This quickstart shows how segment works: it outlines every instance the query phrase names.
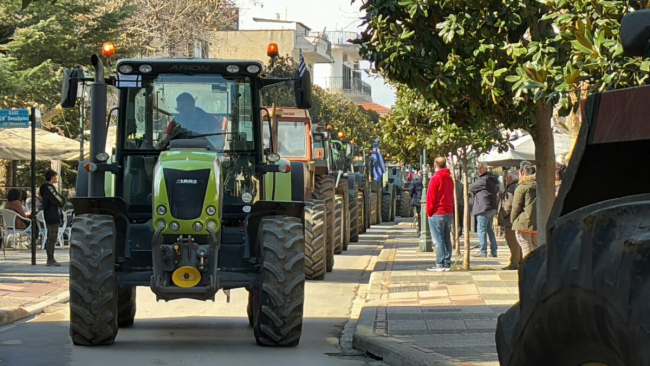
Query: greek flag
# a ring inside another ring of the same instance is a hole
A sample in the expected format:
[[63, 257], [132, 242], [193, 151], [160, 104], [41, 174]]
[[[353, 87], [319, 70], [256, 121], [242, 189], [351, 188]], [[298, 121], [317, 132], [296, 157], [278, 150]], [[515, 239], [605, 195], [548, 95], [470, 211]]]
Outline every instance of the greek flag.
[[299, 73], [299, 77], [302, 77], [305, 72], [307, 69], [307, 68], [303, 54], [301, 48], [299, 51], [299, 68], [298, 66]]
[[380, 181], [382, 177], [386, 170], [385, 163], [383, 157], [379, 151], [379, 138], [377, 138], [374, 144], [372, 157], [373, 163], [373, 174], [375, 181]]

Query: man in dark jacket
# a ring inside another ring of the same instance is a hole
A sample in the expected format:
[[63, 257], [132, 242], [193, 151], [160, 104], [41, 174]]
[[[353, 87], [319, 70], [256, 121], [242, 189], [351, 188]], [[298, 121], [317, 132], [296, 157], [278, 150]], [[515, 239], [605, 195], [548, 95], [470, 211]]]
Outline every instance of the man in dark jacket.
[[505, 229], [505, 239], [511, 253], [510, 261], [509, 265], [503, 268], [505, 270], [518, 270], [521, 259], [521, 249], [517, 240], [516, 234], [512, 228], [511, 215], [514, 194], [519, 178], [519, 174], [516, 170], [512, 169], [507, 172], [506, 179], [506, 188], [499, 195], [499, 206], [497, 214], [497, 220], [499, 225]]
[[461, 236], [463, 232], [464, 222], [464, 185], [460, 181], [460, 179], [456, 179], [455, 184], [456, 191], [456, 195], [458, 202], [457, 204], [458, 208], [458, 225], [459, 231], [458, 235]]
[[468, 189], [474, 194], [474, 202], [472, 210], [472, 215], [476, 216], [477, 226], [477, 232], [479, 240], [480, 252], [475, 256], [480, 257], [487, 257], [487, 243], [489, 238], [492, 257], [497, 257], [497, 245], [496, 236], [494, 232], [493, 223], [497, 208], [497, 196], [499, 184], [498, 178], [488, 171], [486, 163], [479, 163], [477, 169], [480, 176]]
[[421, 220], [419, 219], [421, 212], [421, 201], [423, 188], [422, 177], [422, 172], [420, 169], [417, 173], [415, 178], [412, 182], [409, 191], [411, 199], [410, 205], [413, 207], [416, 214], [418, 224], [417, 235], [419, 238], [421, 230]]
[[59, 194], [54, 186], [58, 181], [58, 174], [52, 170], [48, 170], [45, 175], [46, 182], [40, 187], [39, 191], [43, 204], [44, 217], [47, 228], [46, 250], [47, 256], [46, 266], [61, 266], [54, 258], [54, 250], [58, 237], [58, 231], [61, 224], [61, 208], [65, 203], [64, 197]]

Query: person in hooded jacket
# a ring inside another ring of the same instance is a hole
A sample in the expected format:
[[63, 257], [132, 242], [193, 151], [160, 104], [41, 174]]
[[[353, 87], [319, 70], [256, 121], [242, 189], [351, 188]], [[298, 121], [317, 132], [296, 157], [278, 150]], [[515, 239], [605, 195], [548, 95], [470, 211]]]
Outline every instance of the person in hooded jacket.
[[522, 257], [526, 257], [531, 252], [537, 248], [537, 243], [536, 198], [536, 180], [535, 169], [529, 161], [523, 161], [520, 165], [520, 179], [514, 194], [511, 214], [512, 228], [516, 233], [517, 240], [522, 250]]
[[514, 195], [520, 175], [516, 169], [511, 169], [507, 171], [506, 180], [506, 187], [499, 195], [499, 206], [497, 220], [499, 225], [503, 227], [505, 231], [505, 239], [511, 253], [509, 265], [503, 268], [505, 270], [518, 270], [521, 259], [521, 249], [517, 239], [515, 231], [512, 228], [511, 214]]
[[480, 251], [475, 257], [487, 257], [487, 244], [489, 239], [492, 258], [497, 256], [498, 247], [493, 225], [494, 218], [497, 210], [497, 195], [499, 187], [499, 183], [498, 178], [488, 171], [486, 163], [479, 163], [477, 167], [480, 176], [474, 183], [470, 185], [469, 189], [474, 195], [474, 203], [472, 209], [472, 215], [476, 217]]
[[58, 174], [52, 170], [48, 170], [45, 175], [46, 182], [40, 187], [39, 191], [42, 198], [43, 204], [44, 217], [47, 228], [46, 250], [47, 258], [46, 266], [61, 266], [54, 258], [54, 254], [55, 244], [58, 239], [58, 231], [62, 221], [62, 216], [61, 208], [65, 203], [64, 197], [59, 194], [54, 185], [58, 182]]
[[449, 171], [446, 167], [446, 159], [443, 157], [437, 157], [434, 163], [435, 174], [431, 179], [428, 187], [426, 203], [426, 211], [433, 241], [436, 246], [436, 263], [435, 267], [427, 268], [428, 271], [442, 272], [451, 270], [451, 252], [452, 248], [451, 239], [451, 226], [453, 222], [454, 206], [454, 184]]
[[[421, 201], [423, 188], [422, 177], [422, 172], [421, 170], [416, 173], [415, 179], [413, 180], [409, 189], [411, 200], [410, 204], [414, 209], [417, 218], [421, 213]], [[418, 224], [417, 235], [419, 238], [421, 231], [421, 220], [417, 220]]]

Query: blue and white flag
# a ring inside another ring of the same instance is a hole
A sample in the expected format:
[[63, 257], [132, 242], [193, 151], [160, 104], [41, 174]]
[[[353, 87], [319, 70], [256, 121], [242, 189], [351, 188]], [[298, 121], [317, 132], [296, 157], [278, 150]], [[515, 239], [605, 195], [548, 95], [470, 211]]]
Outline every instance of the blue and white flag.
[[302, 77], [306, 70], [307, 70], [307, 66], [301, 49], [299, 51], [299, 68], [298, 66], [299, 73], [299, 77]]
[[386, 170], [385, 163], [382, 155], [379, 150], [379, 138], [377, 138], [374, 145], [373, 150], [372, 158], [373, 162], [373, 174], [375, 181], [380, 181], [382, 177]]

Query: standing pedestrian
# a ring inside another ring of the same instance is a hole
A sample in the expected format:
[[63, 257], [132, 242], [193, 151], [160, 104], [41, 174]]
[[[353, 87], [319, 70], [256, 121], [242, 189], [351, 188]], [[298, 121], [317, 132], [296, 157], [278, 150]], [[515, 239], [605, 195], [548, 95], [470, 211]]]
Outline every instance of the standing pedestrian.
[[522, 251], [522, 257], [526, 257], [531, 252], [537, 248], [536, 193], [536, 180], [535, 169], [529, 161], [523, 161], [520, 165], [520, 179], [514, 193], [511, 215], [512, 225], [512, 229], [516, 231], [516, 237]]
[[433, 241], [436, 245], [436, 256], [437, 258], [435, 267], [427, 268], [428, 271], [450, 271], [451, 267], [451, 252], [452, 248], [451, 239], [451, 226], [453, 221], [454, 205], [454, 184], [449, 171], [446, 167], [446, 159], [443, 157], [437, 157], [434, 162], [435, 175], [431, 178], [428, 188], [426, 203], [426, 211]]
[[45, 175], [46, 182], [40, 187], [39, 191], [42, 201], [45, 221], [47, 229], [46, 249], [47, 257], [46, 266], [61, 266], [54, 258], [54, 252], [55, 244], [58, 239], [58, 231], [61, 224], [61, 207], [65, 204], [65, 200], [57, 191], [54, 185], [58, 182], [58, 174], [52, 170], [48, 170]]
[[519, 178], [519, 174], [515, 169], [511, 169], [507, 172], [506, 179], [506, 187], [500, 194], [499, 206], [497, 216], [498, 224], [505, 229], [505, 239], [511, 253], [509, 265], [503, 268], [505, 270], [518, 270], [521, 259], [521, 249], [517, 240], [515, 232], [512, 228], [511, 213], [514, 194]]
[[497, 196], [499, 184], [498, 178], [488, 171], [486, 163], [479, 163], [477, 167], [479, 174], [479, 178], [471, 185], [469, 189], [474, 195], [474, 202], [472, 210], [472, 215], [476, 217], [477, 225], [477, 230], [479, 241], [480, 251], [475, 257], [487, 257], [487, 245], [489, 239], [492, 258], [497, 256], [497, 243], [493, 225], [494, 218], [497, 210]]
[[418, 224], [417, 235], [419, 238], [421, 231], [421, 220], [419, 219], [421, 212], [421, 201], [423, 188], [422, 177], [422, 172], [421, 170], [416, 173], [415, 179], [412, 182], [409, 191], [411, 199], [410, 205], [414, 208], [416, 218], [418, 218]]

